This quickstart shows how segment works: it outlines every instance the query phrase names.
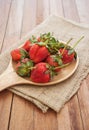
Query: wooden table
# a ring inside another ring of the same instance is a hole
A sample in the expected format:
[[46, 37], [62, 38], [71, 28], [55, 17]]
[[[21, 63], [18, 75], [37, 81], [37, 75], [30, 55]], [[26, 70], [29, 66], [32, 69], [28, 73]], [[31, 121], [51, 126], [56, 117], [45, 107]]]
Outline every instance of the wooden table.
[[[20, 97], [6, 90], [0, 93], [0, 130], [89, 130], [89, 84], [88, 79], [89, 81], [89, 75], [83, 82], [81, 85], [80, 89], [76, 95], [67, 103], [61, 111], [61, 112], [57, 113], [50, 109], [46, 114], [44, 114], [34, 105], [31, 102], [27, 101]], [[70, 19], [78, 22], [89, 23], [89, 0], [0, 0], [0, 49], [1, 53], [6, 50], [9, 46], [15, 43], [21, 38], [28, 32], [33, 29], [36, 25], [40, 23], [51, 14], [55, 14], [59, 16], [63, 16]]]

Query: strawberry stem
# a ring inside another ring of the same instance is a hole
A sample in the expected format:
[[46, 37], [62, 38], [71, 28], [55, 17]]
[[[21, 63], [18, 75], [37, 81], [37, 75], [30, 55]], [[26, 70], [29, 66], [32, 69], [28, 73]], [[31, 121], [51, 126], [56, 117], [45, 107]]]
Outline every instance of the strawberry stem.
[[64, 64], [60, 66], [54, 68], [54, 69], [58, 69], [63, 68], [69, 65], [71, 63], [66, 63], [68, 64]]
[[74, 39], [72, 38], [71, 37], [65, 45], [65, 47], [64, 47], [62, 52], [61, 55], [65, 52], [64, 51], [69, 43]]
[[83, 35], [74, 45], [72, 48], [74, 49], [78, 44], [84, 37]]
[[35, 68], [37, 67], [31, 67], [27, 69], [31, 70]]

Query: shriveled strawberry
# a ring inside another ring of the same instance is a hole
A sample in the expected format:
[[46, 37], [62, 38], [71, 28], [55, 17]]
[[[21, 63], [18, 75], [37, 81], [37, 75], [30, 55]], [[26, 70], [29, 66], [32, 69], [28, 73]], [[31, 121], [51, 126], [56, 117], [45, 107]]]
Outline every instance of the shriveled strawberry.
[[30, 59], [28, 58], [24, 58], [26, 59], [22, 59], [21, 62], [24, 63], [28, 62]]
[[12, 59], [15, 61], [18, 61], [26, 57], [28, 57], [28, 55], [27, 51], [21, 48], [13, 50], [11, 52]]
[[30, 76], [31, 69], [32, 69], [34, 64], [33, 63], [31, 60], [26, 58], [27, 59], [24, 59], [17, 63], [16, 68], [16, 70], [17, 74], [23, 77], [26, 76]]
[[[60, 66], [62, 65], [62, 61], [59, 55], [52, 55], [48, 56], [48, 58], [46, 60], [46, 62], [50, 65], [55, 67]], [[54, 70], [57, 72], [61, 71], [60, 70], [60, 68]]]
[[49, 54], [49, 53], [48, 49], [44, 46], [40, 46], [36, 44], [34, 44], [30, 49], [29, 54], [30, 58], [36, 63], [38, 63], [42, 61], [47, 58], [47, 57]]
[[62, 50], [64, 49], [60, 49], [59, 51], [61, 55], [62, 53], [62, 60], [64, 64], [72, 62], [75, 56], [75, 52], [70, 53], [69, 50], [66, 49]]
[[38, 36], [37, 41], [40, 42], [41, 40], [40, 36], [39, 38]]
[[[50, 72], [47, 72], [48, 71], [48, 68], [47, 66], [46, 63], [43, 62], [41, 62], [35, 65], [35, 68], [32, 70], [32, 72], [31, 72], [31, 79], [33, 82], [37, 82], [37, 83], [45, 83], [50, 81]], [[47, 72], [47, 73], [46, 72]]]
[[31, 41], [29, 40], [27, 41], [26, 41], [24, 45], [21, 47], [23, 48], [27, 51], [29, 51], [29, 50], [31, 47]]

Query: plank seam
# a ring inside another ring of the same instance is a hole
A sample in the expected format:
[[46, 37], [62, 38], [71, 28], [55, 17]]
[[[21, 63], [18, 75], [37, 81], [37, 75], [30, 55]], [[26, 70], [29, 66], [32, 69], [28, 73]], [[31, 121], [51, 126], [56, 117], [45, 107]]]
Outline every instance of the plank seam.
[[24, 1], [23, 8], [23, 12], [21, 25], [20, 37], [21, 40], [22, 34], [23, 32], [22, 31], [23, 23], [24, 13], [25, 1], [25, 0]]
[[65, 17], [65, 12], [63, 4], [63, 0], [61, 0], [63, 12], [63, 16]]
[[84, 130], [84, 125], [82, 115], [80, 104], [79, 97], [78, 96], [79, 96], [77, 92], [77, 94], [78, 103], [80, 111], [80, 115], [82, 123], [83, 130]]
[[12, 98], [11, 102], [10, 111], [8, 123], [8, 127], [7, 130], [9, 130], [10, 126], [10, 122], [12, 113], [12, 109], [13, 105], [14, 94], [12, 94]]

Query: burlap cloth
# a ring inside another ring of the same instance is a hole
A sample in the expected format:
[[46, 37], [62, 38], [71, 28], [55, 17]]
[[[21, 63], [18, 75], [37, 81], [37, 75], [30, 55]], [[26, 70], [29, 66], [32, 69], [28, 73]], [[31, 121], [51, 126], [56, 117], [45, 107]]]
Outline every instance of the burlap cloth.
[[43, 87], [28, 85], [22, 85], [13, 87], [9, 89], [9, 90], [22, 97], [32, 102], [44, 112], [45, 112], [49, 109], [47, 108], [52, 108], [54, 111], [59, 112], [60, 110], [67, 101], [76, 93], [80, 86], [81, 81], [86, 77], [89, 71], [89, 29], [85, 27], [81, 26], [76, 23], [60, 18], [56, 16], [50, 16], [50, 17], [43, 22], [43, 23], [38, 26], [31, 32], [14, 46], [10, 48], [7, 52], [3, 53], [0, 57], [0, 73], [1, 73], [5, 70], [8, 65], [10, 58], [9, 51], [17, 47], [26, 41], [32, 34], [36, 36], [39, 36], [40, 33], [51, 32], [53, 32], [55, 36], [56, 37], [61, 40], [65, 41], [69, 40], [70, 37], [74, 38], [73, 43], [78, 40], [81, 36], [86, 36], [76, 48], [80, 60], [79, 65], [77, 71], [68, 79], [63, 82], [57, 84], [52, 86], [52, 85], [48, 87], [48, 86]]

